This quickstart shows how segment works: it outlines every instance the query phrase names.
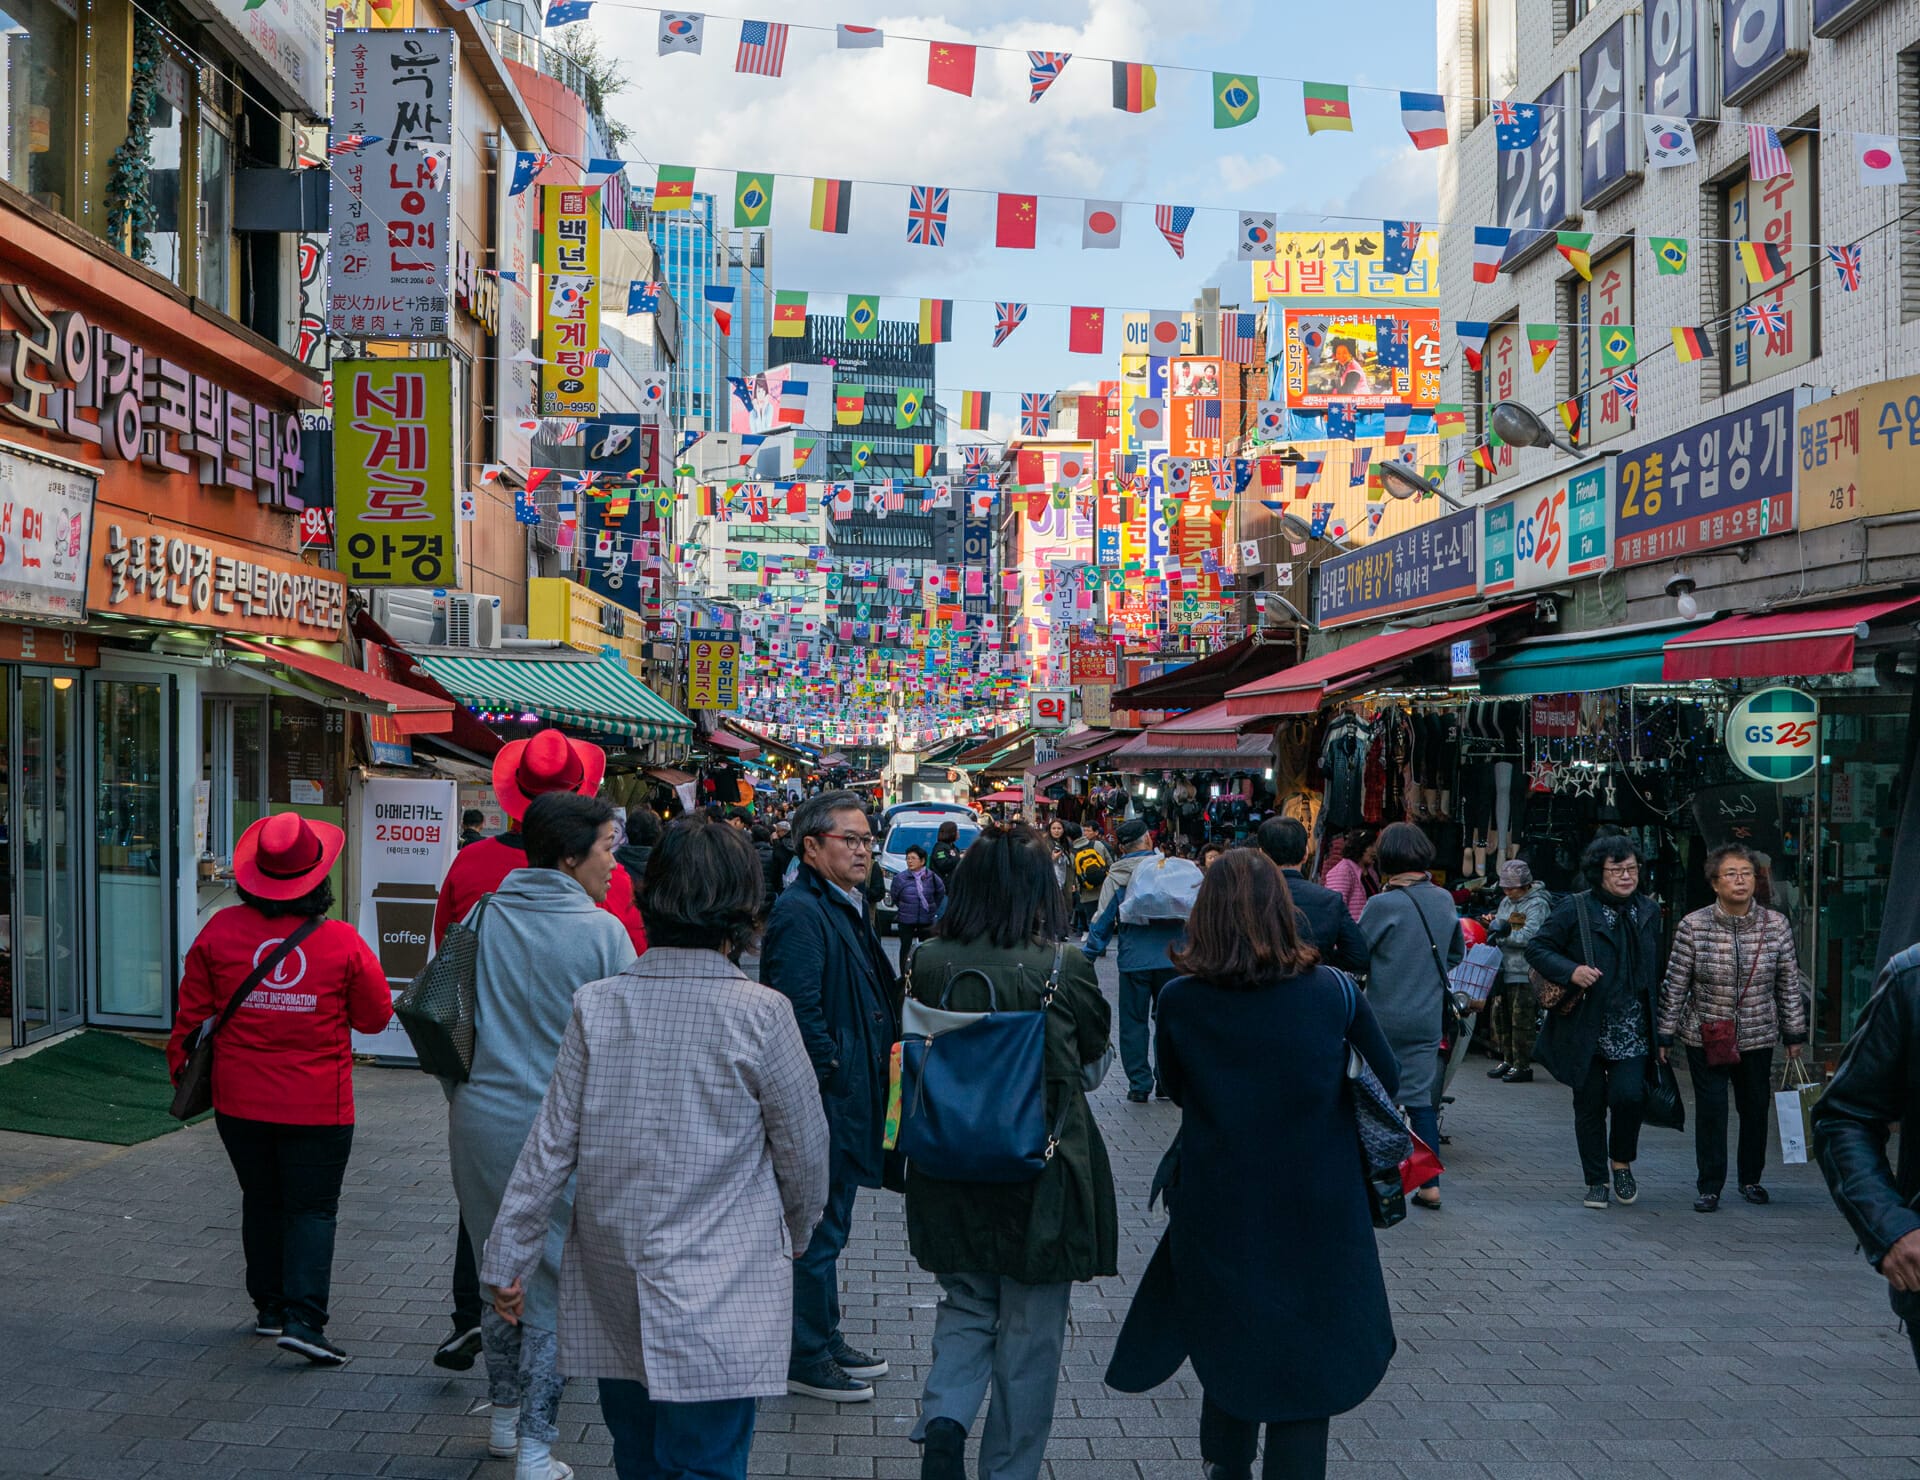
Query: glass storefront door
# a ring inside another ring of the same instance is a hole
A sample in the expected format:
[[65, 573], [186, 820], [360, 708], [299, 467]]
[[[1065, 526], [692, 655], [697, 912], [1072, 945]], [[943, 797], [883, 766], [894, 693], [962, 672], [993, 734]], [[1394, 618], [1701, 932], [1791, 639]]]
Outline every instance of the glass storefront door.
[[91, 679], [91, 775], [94, 803], [92, 1020], [113, 1025], [163, 1027], [169, 1026], [174, 970], [175, 841], [173, 684], [170, 678], [131, 678], [102, 674]]
[[9, 1047], [78, 1026], [82, 1018], [81, 982], [84, 959], [77, 869], [80, 853], [79, 685], [74, 674], [51, 669], [0, 669], [0, 727], [9, 768], [0, 813], [6, 837], [0, 848], [0, 904], [5, 906], [4, 947]]

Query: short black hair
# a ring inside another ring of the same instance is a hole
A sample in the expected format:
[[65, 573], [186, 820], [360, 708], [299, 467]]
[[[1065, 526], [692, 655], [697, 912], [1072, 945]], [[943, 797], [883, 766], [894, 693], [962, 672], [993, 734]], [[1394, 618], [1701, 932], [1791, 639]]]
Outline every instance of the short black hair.
[[765, 893], [764, 868], [754, 844], [742, 830], [693, 817], [670, 824], [650, 854], [639, 895], [650, 945], [673, 948], [722, 950], [734, 955], [752, 943], [758, 926]]
[[1599, 890], [1602, 886], [1606, 864], [1631, 860], [1644, 866], [1645, 861], [1633, 840], [1623, 832], [1595, 836], [1582, 855], [1581, 867], [1590, 889]]
[[643, 806], [630, 812], [626, 822], [626, 830], [629, 843], [644, 847], [655, 845], [663, 834], [664, 824], [659, 815], [649, 806]]
[[919, 857], [924, 864], [928, 856], [926, 850], [918, 844], [907, 846], [903, 855], [908, 858]]
[[1753, 850], [1741, 843], [1733, 842], [1714, 847], [1705, 859], [1705, 877], [1711, 883], [1716, 880], [1723, 864], [1730, 858], [1746, 862], [1757, 876], [1761, 870], [1760, 863]]
[[529, 867], [555, 869], [567, 858], [582, 857], [592, 850], [601, 827], [615, 818], [611, 804], [597, 797], [585, 797], [569, 791], [555, 791], [532, 798], [520, 827]]
[[294, 899], [280, 900], [262, 898], [237, 885], [236, 889], [244, 903], [268, 918], [300, 917], [305, 918], [328, 915], [334, 907], [335, 899], [330, 879], [323, 879], [320, 883], [306, 894]]
[[956, 821], [949, 819], [940, 823], [936, 836], [936, 845], [942, 843], [958, 843], [958, 826]]
[[1305, 827], [1295, 819], [1283, 816], [1273, 816], [1261, 823], [1256, 836], [1258, 846], [1271, 862], [1280, 867], [1293, 867], [1304, 862], [1308, 848], [1308, 839]]
[[1430, 870], [1435, 860], [1436, 853], [1432, 842], [1423, 830], [1413, 823], [1401, 822], [1388, 825], [1379, 835], [1377, 865], [1382, 876]]
[[461, 819], [463, 827], [477, 827], [483, 825], [485, 821], [485, 814], [481, 810], [469, 808], [464, 811]]
[[1051, 840], [1029, 826], [1018, 824], [1004, 828], [987, 826], [962, 855], [949, 883], [948, 905], [936, 928], [939, 937], [962, 944], [984, 943], [1003, 950], [1036, 944], [1052, 945], [1064, 939], [1072, 923], [1065, 896], [1054, 873]]

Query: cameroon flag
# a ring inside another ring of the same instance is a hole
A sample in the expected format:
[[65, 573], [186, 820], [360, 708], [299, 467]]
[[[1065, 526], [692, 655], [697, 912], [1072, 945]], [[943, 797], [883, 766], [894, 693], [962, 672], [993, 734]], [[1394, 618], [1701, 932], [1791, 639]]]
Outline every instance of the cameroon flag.
[[1588, 281], [1592, 280], [1591, 253], [1592, 233], [1560, 232], [1556, 234], [1556, 249], [1574, 268], [1582, 278]]
[[1323, 131], [1353, 131], [1351, 117], [1348, 86], [1342, 84], [1304, 82], [1303, 90], [1306, 119], [1310, 135]]
[[865, 410], [866, 388], [863, 384], [843, 383], [835, 386], [835, 425], [846, 426], [857, 425], [864, 417]]
[[784, 291], [777, 291], [770, 333], [772, 337], [791, 338], [805, 336], [808, 294], [804, 291]]
[[922, 298], [920, 302], [919, 344], [935, 344], [946, 343], [951, 341], [953, 300]]
[[852, 181], [817, 178], [814, 182], [810, 220], [811, 229], [837, 234], [847, 234], [849, 226]]
[[696, 171], [693, 167], [663, 166], [659, 167], [653, 208], [657, 211], [691, 209]]
[[1113, 62], [1112, 67], [1112, 102], [1115, 109], [1136, 114], [1151, 110], [1156, 106], [1156, 71], [1151, 65], [1131, 63]]

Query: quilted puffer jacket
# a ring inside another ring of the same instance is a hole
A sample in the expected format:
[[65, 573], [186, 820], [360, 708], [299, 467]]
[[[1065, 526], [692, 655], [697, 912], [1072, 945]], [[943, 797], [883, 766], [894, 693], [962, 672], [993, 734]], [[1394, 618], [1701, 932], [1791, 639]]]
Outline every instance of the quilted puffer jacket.
[[1755, 903], [1744, 916], [1728, 915], [1717, 903], [1684, 916], [1673, 941], [1659, 1002], [1657, 1033], [1661, 1046], [1669, 1046], [1676, 1040], [1699, 1047], [1701, 1019], [1737, 1018], [1737, 1044], [1742, 1053], [1808, 1041], [1807, 1003], [1789, 924], [1783, 915]]

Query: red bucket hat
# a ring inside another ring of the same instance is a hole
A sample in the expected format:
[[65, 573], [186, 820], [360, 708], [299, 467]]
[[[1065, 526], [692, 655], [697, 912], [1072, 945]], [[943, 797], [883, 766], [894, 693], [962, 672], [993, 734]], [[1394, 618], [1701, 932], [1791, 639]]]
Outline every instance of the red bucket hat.
[[248, 893], [260, 898], [277, 901], [295, 900], [309, 893], [326, 878], [343, 847], [345, 835], [342, 827], [289, 812], [272, 815], [249, 825], [235, 846], [233, 864], [236, 883]]
[[532, 798], [549, 792], [571, 791], [584, 796], [596, 795], [605, 773], [607, 761], [604, 749], [589, 742], [571, 739], [556, 729], [544, 729], [529, 738], [505, 744], [495, 759], [492, 776], [495, 795], [511, 820], [522, 819]]

